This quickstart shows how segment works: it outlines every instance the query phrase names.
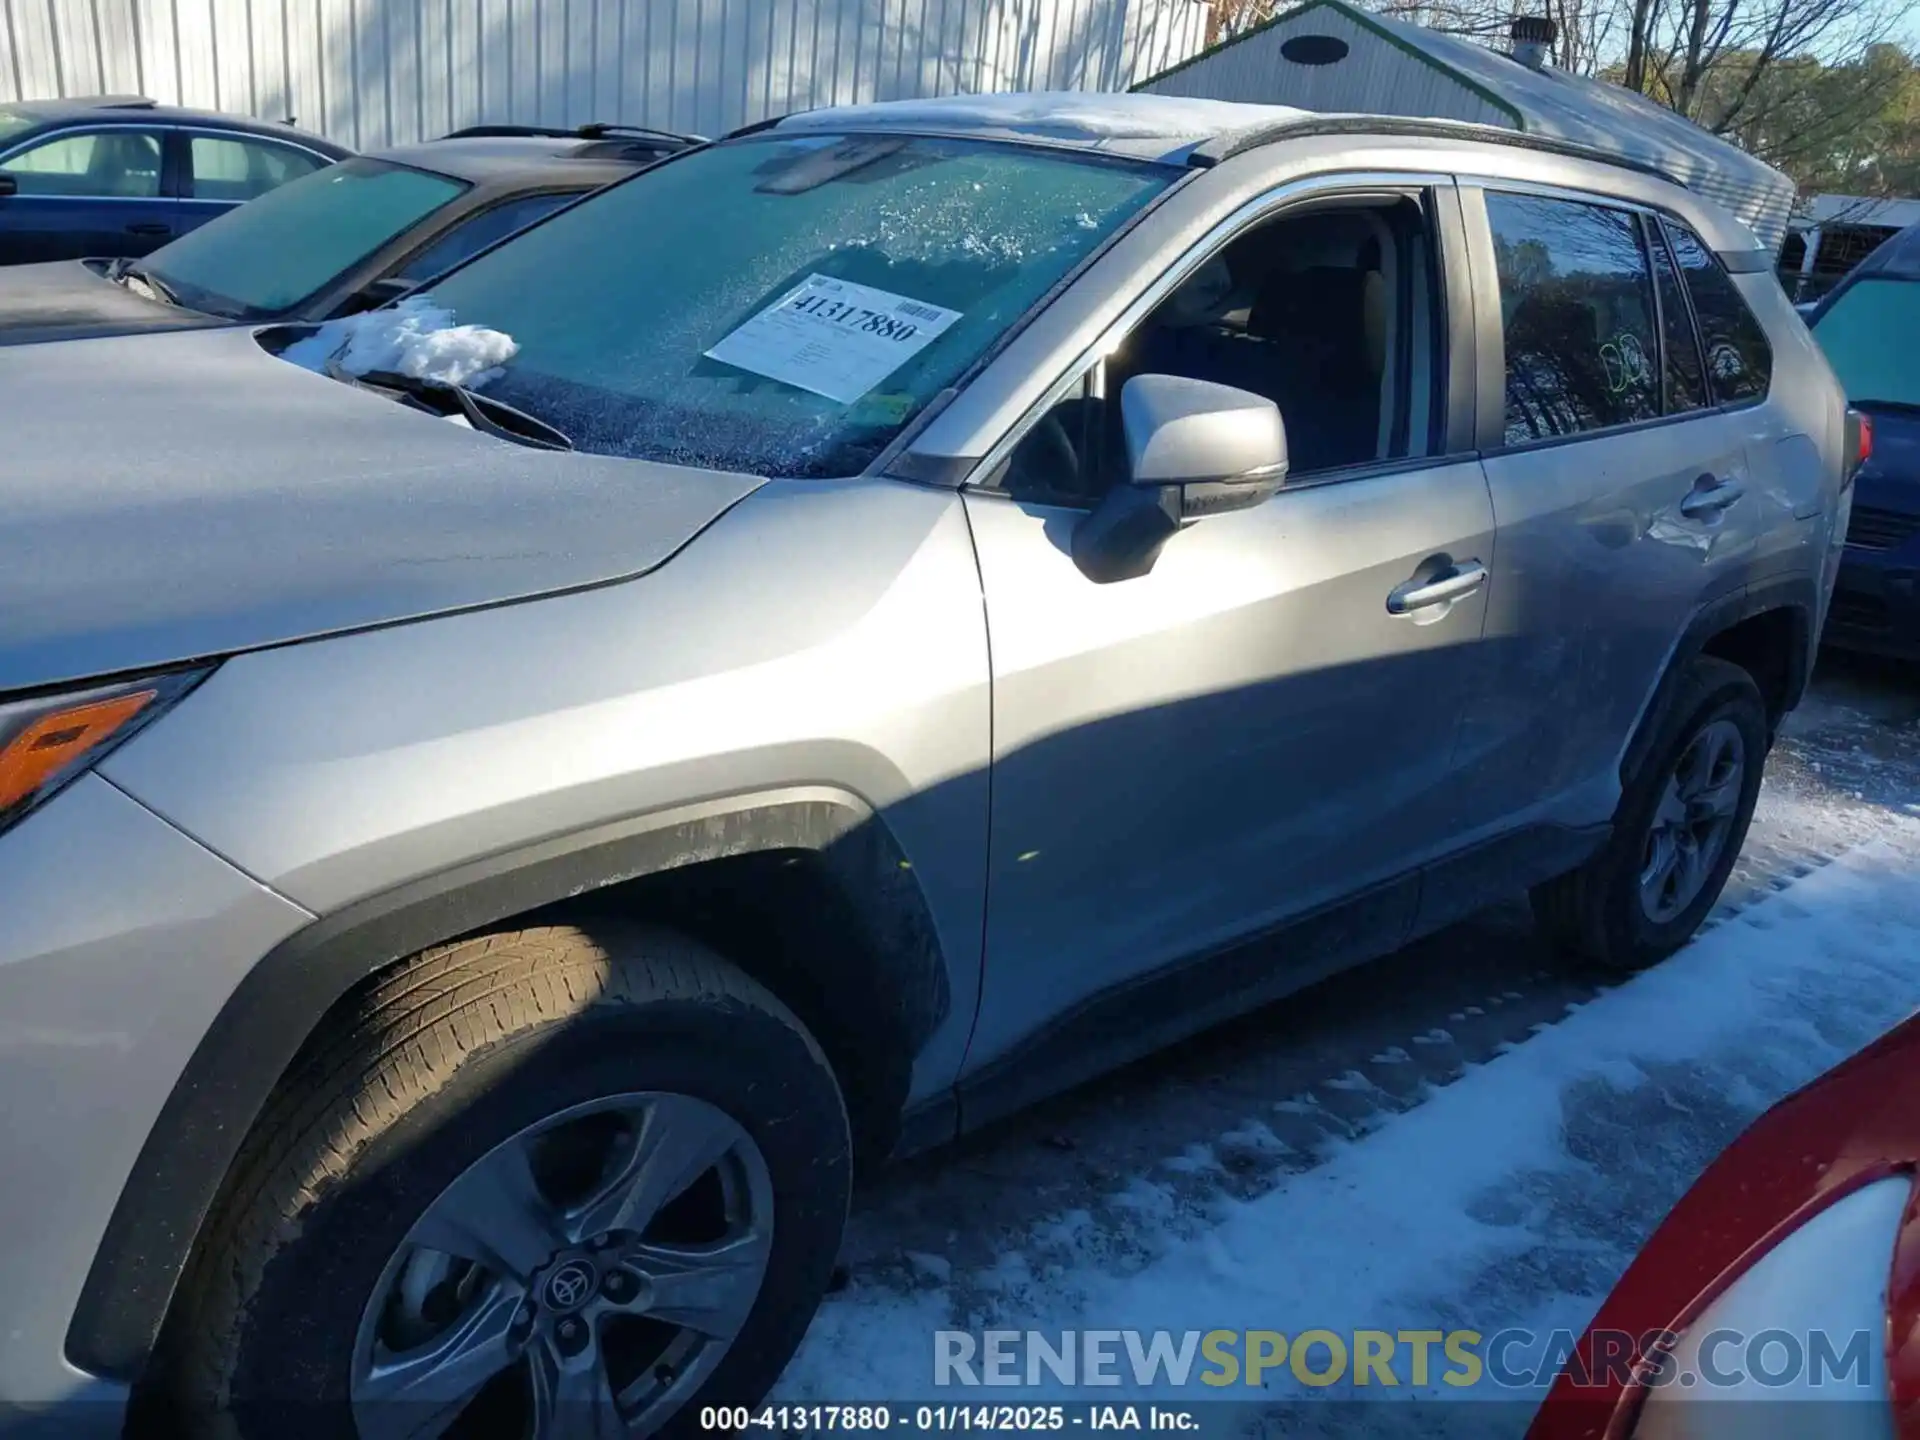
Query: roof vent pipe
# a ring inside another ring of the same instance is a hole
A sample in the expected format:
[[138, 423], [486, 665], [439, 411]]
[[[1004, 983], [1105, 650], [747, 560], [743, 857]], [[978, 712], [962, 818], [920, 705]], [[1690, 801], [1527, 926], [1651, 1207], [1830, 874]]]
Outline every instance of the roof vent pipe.
[[1514, 60], [1536, 71], [1544, 69], [1550, 60], [1552, 48], [1558, 36], [1558, 25], [1548, 17], [1522, 16], [1512, 19], [1509, 34], [1512, 44], [1511, 55]]

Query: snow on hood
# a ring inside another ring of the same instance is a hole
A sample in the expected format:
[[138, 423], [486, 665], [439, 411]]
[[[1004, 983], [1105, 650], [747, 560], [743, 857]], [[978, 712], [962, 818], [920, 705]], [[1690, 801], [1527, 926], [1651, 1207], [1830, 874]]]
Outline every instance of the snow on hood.
[[410, 296], [392, 306], [322, 323], [316, 331], [279, 352], [281, 359], [324, 374], [330, 361], [350, 375], [389, 372], [455, 385], [479, 385], [500, 374], [500, 369], [520, 348], [510, 335], [481, 325], [457, 325], [453, 313], [424, 296]]
[[789, 117], [780, 123], [779, 130], [896, 126], [943, 129], [993, 129], [1044, 138], [1094, 142], [1209, 137], [1302, 118], [1307, 113], [1294, 107], [1151, 94], [1101, 95], [1078, 92], [1033, 92], [897, 101], [820, 108]]
[[759, 478], [576, 452], [537, 451], [474, 432], [274, 358], [247, 328], [220, 328], [0, 348], [0, 388], [6, 419], [6, 462], [0, 465], [0, 694], [536, 596], [641, 575], [666, 562], [712, 521], [763, 483]]

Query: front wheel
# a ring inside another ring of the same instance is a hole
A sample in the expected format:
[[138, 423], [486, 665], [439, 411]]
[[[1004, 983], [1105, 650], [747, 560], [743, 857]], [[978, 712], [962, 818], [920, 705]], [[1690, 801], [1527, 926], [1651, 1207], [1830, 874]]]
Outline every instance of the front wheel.
[[1545, 934], [1565, 948], [1610, 969], [1632, 972], [1657, 962], [1688, 941], [1717, 901], [1749, 829], [1769, 746], [1768, 718], [1759, 690], [1746, 670], [1710, 656], [1689, 662], [1660, 733], [1622, 793], [1609, 843], [1580, 869], [1534, 889], [1532, 906]]
[[635, 928], [594, 935], [558, 928], [493, 936], [428, 953], [382, 977], [307, 1051], [251, 1139], [203, 1246], [173, 1333], [179, 1416], [188, 1433], [256, 1440], [414, 1440], [418, 1437], [626, 1440], [684, 1426], [699, 1406], [757, 1402], [795, 1350], [830, 1278], [848, 1203], [851, 1149], [842, 1098], [824, 1057], [795, 1016], [742, 972], [678, 935]]

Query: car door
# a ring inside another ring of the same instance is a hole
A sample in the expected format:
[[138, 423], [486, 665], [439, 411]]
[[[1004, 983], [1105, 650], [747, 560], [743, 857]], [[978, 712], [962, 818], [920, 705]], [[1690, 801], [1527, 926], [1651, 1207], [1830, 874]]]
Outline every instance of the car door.
[[1481, 424], [1498, 534], [1486, 639], [1487, 683], [1470, 698], [1463, 718], [1459, 763], [1473, 782], [1462, 825], [1476, 838], [1535, 824], [1576, 831], [1608, 822], [1617, 802], [1621, 753], [1680, 636], [1698, 609], [1740, 586], [1750, 570], [1765, 505], [1748, 464], [1748, 422], [1738, 409], [1714, 406], [1706, 389], [1693, 327], [1655, 217], [1600, 196], [1489, 182], [1461, 187], [1473, 249], [1491, 384], [1484, 385]]
[[0, 262], [21, 263], [73, 258], [135, 256], [147, 253], [171, 236], [178, 207], [165, 191], [163, 131], [133, 126], [73, 127], [24, 141], [0, 158]]
[[331, 163], [323, 155], [262, 137], [238, 132], [179, 131], [176, 138], [181, 198], [177, 220], [178, 233], [184, 233], [243, 203]]
[[[1461, 262], [1443, 265], [1435, 216], [1453, 202], [1444, 185], [1385, 202], [1419, 212], [1390, 280], [1369, 281], [1365, 243], [1310, 245], [1305, 229], [1271, 232], [1299, 264], [1283, 273], [1235, 244], [1264, 224], [1307, 226], [1295, 207], [1220, 233], [1187, 257], [1188, 275], [1067, 398], [1026, 430], [993, 481], [966, 496], [983, 582], [993, 663], [993, 797], [984, 992], [970, 1066], [1058, 1049], [1057, 1084], [1263, 991], [1300, 982], [1358, 952], [1391, 949], [1411, 922], [1417, 865], [1446, 843], [1454, 806], [1450, 751], [1483, 620], [1493, 509], [1476, 459], [1446, 452], [1447, 305], [1468, 303]], [[1129, 371], [1254, 384], [1268, 359], [1293, 376], [1342, 372], [1363, 350], [1382, 351], [1379, 413], [1342, 425], [1339, 398], [1275, 380], [1296, 463], [1286, 486], [1260, 507], [1197, 521], [1172, 538], [1147, 574], [1099, 585], [1075, 567], [1070, 536], [1087, 515], [1086, 436], [1105, 425]], [[1236, 272], [1217, 277], [1211, 308], [1232, 322], [1191, 327], [1178, 317], [1217, 261], [1228, 271], [1269, 269], [1247, 304], [1235, 298]], [[1183, 964], [1316, 913], [1328, 926], [1266, 955], [1244, 950], [1189, 971]], [[1371, 329], [1383, 286], [1400, 309], [1388, 340]], [[1305, 191], [1307, 204], [1341, 201], [1339, 185]]]

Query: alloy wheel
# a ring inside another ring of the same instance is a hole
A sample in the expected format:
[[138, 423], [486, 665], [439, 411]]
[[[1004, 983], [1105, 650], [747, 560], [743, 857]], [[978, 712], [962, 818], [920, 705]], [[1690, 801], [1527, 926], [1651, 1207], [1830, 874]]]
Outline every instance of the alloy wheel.
[[765, 1159], [747, 1132], [720, 1109], [694, 1097], [649, 1091], [613, 1096], [570, 1108], [521, 1131], [469, 1166], [422, 1214], [383, 1271], [358, 1326], [351, 1375], [352, 1414], [362, 1440], [560, 1440], [565, 1437], [624, 1440], [656, 1430], [713, 1373], [754, 1307], [769, 1260], [774, 1214], [772, 1183]]
[[1746, 774], [1746, 747], [1740, 729], [1731, 719], [1718, 719], [1703, 727], [1685, 747], [1668, 778], [1650, 826], [1639, 881], [1642, 908], [1648, 919], [1659, 925], [1670, 922], [1693, 905], [1722, 857], [1739, 807]]

